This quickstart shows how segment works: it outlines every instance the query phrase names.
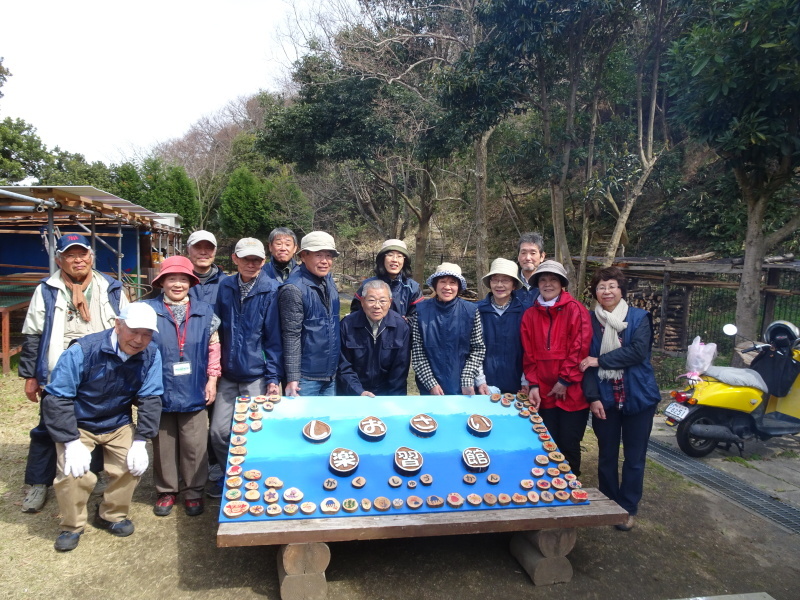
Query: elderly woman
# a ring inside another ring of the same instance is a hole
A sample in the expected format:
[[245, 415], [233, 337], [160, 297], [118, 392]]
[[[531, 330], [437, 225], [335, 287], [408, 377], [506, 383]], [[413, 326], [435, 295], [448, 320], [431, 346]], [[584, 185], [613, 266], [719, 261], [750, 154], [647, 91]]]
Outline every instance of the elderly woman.
[[153, 439], [154, 477], [158, 497], [153, 511], [158, 517], [170, 514], [179, 493], [183, 494], [185, 513], [190, 516], [201, 515], [204, 509], [203, 492], [208, 473], [207, 448], [209, 423], [206, 408], [215, 400], [217, 379], [221, 375], [219, 338], [217, 331], [220, 321], [209, 304], [199, 299], [190, 299], [188, 295], [191, 287], [200, 283], [192, 269], [192, 263], [186, 257], [174, 256], [162, 261], [159, 275], [153, 281], [153, 285], [162, 289], [162, 294], [155, 299], [144, 301], [156, 311], [159, 332], [154, 336], [162, 357], [164, 393], [162, 397], [162, 411], [158, 435]]
[[412, 365], [415, 371], [418, 388], [421, 394], [442, 395], [475, 394], [474, 382], [486, 355], [480, 316], [475, 304], [457, 297], [466, 287], [466, 282], [458, 265], [450, 263], [442, 263], [426, 282], [436, 292], [434, 297], [417, 304], [417, 311], [410, 319], [412, 339]]
[[[592, 423], [599, 445], [598, 474], [600, 491], [623, 507], [630, 514], [626, 522], [615, 527], [626, 532], [632, 528], [642, 494], [646, 453], [656, 407], [661, 399], [650, 360], [653, 337], [651, 317], [646, 310], [628, 306], [626, 299], [627, 279], [617, 266], [599, 269], [592, 278], [590, 289], [597, 302], [592, 319], [593, 337], [589, 356], [581, 362], [581, 370], [585, 371], [584, 388], [593, 417]], [[624, 461], [620, 480], [618, 466], [620, 440], [624, 447]]]
[[415, 304], [420, 301], [422, 295], [419, 284], [411, 278], [412, 270], [411, 261], [407, 246], [401, 239], [389, 239], [384, 242], [376, 257], [376, 264], [374, 270], [376, 276], [365, 280], [358, 289], [351, 304], [351, 313], [359, 310], [363, 301], [365, 285], [370, 281], [381, 280], [389, 285], [392, 298], [392, 309], [403, 317], [410, 317], [416, 310]]
[[581, 387], [583, 373], [579, 367], [581, 360], [587, 356], [591, 340], [591, 325], [588, 310], [567, 292], [568, 281], [564, 267], [556, 261], [548, 260], [540, 264], [531, 279], [531, 285], [538, 287], [539, 295], [532, 306], [524, 314], [521, 325], [521, 338], [523, 349], [523, 371], [530, 385], [529, 398], [575, 474], [581, 475], [581, 443], [587, 424], [589, 409]]
[[487, 351], [483, 366], [484, 380], [480, 375], [477, 382], [479, 393], [489, 393], [488, 385], [497, 388], [504, 393], [528, 393], [529, 385], [522, 372], [522, 347], [520, 337], [520, 324], [526, 308], [518, 297], [518, 292], [524, 283], [518, 278], [516, 264], [504, 258], [497, 258], [492, 263], [489, 273], [483, 277], [483, 284], [491, 289], [486, 297], [477, 304]]

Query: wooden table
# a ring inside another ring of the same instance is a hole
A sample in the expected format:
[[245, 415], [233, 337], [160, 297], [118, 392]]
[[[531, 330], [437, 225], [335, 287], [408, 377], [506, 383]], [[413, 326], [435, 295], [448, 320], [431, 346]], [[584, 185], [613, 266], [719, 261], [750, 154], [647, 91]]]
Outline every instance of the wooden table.
[[511, 551], [536, 585], [568, 582], [572, 576], [572, 566], [566, 557], [575, 544], [577, 527], [606, 526], [624, 523], [628, 513], [595, 489], [589, 489], [589, 505], [519, 508], [499, 510], [395, 515], [375, 512], [369, 516], [305, 519], [241, 523], [231, 522], [219, 524], [217, 546], [224, 547], [282, 544], [277, 558], [282, 600], [321, 599], [327, 596], [325, 573], [330, 557], [330, 551], [325, 542], [501, 532], [519, 532], [511, 539]]

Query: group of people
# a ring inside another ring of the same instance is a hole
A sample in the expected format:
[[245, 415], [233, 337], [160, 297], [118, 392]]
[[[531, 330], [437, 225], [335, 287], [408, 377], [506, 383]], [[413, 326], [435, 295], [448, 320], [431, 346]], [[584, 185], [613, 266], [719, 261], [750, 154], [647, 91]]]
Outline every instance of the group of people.
[[[153, 439], [155, 515], [167, 516], [181, 495], [187, 516], [202, 514], [210, 463], [225, 465], [236, 396], [281, 393], [287, 396], [406, 395], [409, 370], [412, 365], [420, 395], [526, 393], [576, 474], [580, 474], [581, 443], [590, 413], [599, 442], [599, 489], [629, 511], [629, 521], [619, 528], [631, 529], [641, 495], [647, 440], [659, 395], [649, 358], [653, 329], [647, 312], [627, 306], [625, 275], [617, 268], [600, 269], [592, 279], [591, 290], [597, 302], [593, 315], [569, 293], [566, 270], [560, 263], [547, 259], [540, 234], [523, 234], [518, 244], [517, 263], [498, 257], [482, 280], [491, 291], [477, 304], [458, 297], [467, 286], [459, 265], [444, 262], [425, 280], [434, 297], [424, 299], [420, 285], [412, 278], [411, 256], [403, 240], [387, 239], [376, 256], [375, 275], [360, 284], [346, 317], [340, 319], [339, 293], [330, 271], [338, 254], [333, 236], [317, 230], [298, 240], [289, 228], [272, 230], [266, 247], [256, 238], [239, 239], [231, 256], [237, 272], [228, 275], [215, 263], [217, 243], [213, 233], [197, 230], [187, 239], [186, 254], [165, 259], [153, 284], [161, 293], [155, 298], [129, 304], [116, 281], [94, 270], [92, 249], [84, 236], [69, 233], [58, 240], [56, 260], [60, 269], [36, 288], [24, 327], [25, 340], [19, 369], [29, 399], [41, 402], [41, 421], [32, 432], [25, 482], [30, 485], [22, 510], [40, 511], [52, 483], [63, 519], [55, 549], [68, 552], [77, 546], [88, 518], [87, 502], [102, 469], [109, 479], [93, 523], [117, 536], [128, 536], [135, 529], [127, 514], [134, 489], [149, 462], [144, 442]], [[625, 462], [620, 480], [617, 465], [620, 440], [624, 442]], [[221, 478], [206, 493], [214, 498], [222, 495]], [[134, 425], [131, 406], [139, 407]]]

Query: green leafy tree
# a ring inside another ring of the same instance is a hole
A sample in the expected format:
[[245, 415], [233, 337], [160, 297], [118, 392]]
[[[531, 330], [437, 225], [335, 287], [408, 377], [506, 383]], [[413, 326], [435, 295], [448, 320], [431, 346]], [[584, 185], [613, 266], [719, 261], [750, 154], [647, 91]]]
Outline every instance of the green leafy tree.
[[[0, 87], [1, 89], [6, 82], [8, 77], [12, 75], [12, 74], [7, 68], [3, 66], [3, 62], [4, 58], [0, 56]], [[0, 98], [2, 98], [4, 94], [0, 90]]]
[[7, 184], [17, 183], [29, 177], [39, 178], [46, 165], [49, 157], [48, 150], [36, 133], [35, 127], [21, 119], [13, 119], [7, 116], [0, 124], [0, 182]]
[[[135, 177], [129, 179], [130, 191], [138, 193], [136, 200], [129, 197], [125, 198], [155, 212], [176, 213], [182, 217], [182, 227], [188, 231], [194, 229], [198, 221], [199, 211], [193, 184], [182, 167], [168, 166], [158, 157], [150, 157], [145, 159], [137, 170], [139, 175], [140, 188]], [[122, 186], [117, 187], [122, 192]]]
[[66, 152], [56, 147], [49, 156], [38, 181], [42, 185], [88, 185], [112, 193], [114, 186], [113, 174], [110, 168], [101, 161], [89, 163], [82, 154]]
[[220, 208], [220, 224], [224, 233], [230, 237], [254, 237], [266, 239], [275, 225], [272, 216], [275, 209], [267, 196], [267, 191], [261, 181], [246, 167], [239, 167], [231, 174], [226, 187], [222, 192]]
[[[712, 1], [707, 15], [671, 47], [668, 81], [675, 100], [674, 115], [689, 132], [711, 146], [733, 171], [747, 214], [747, 229], [744, 240], [744, 267], [737, 298], [736, 320], [742, 334], [753, 339], [757, 335], [761, 270], [764, 256], [800, 228], [800, 207], [797, 199], [800, 188], [797, 171], [800, 166], [800, 1], [795, 0]], [[782, 198], [795, 206], [779, 224], [772, 218], [780, 211], [776, 204]]]

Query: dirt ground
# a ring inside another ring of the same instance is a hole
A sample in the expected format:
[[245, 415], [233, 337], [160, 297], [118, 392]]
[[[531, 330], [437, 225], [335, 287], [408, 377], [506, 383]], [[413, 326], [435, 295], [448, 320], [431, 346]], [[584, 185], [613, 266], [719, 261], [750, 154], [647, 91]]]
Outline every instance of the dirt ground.
[[[576, 547], [569, 556], [576, 574], [569, 584], [535, 588], [508, 551], [509, 534], [356, 542], [332, 544], [332, 561], [327, 573], [330, 599], [480, 598], [615, 599], [665, 599], [764, 591], [779, 600], [797, 599], [800, 586], [800, 538], [694, 485], [650, 461], [637, 527], [627, 534], [608, 527], [581, 529]], [[36, 423], [37, 408], [24, 398], [21, 381], [12, 376], [0, 379], [0, 598], [233, 598], [279, 598], [275, 547], [220, 549], [215, 547], [218, 501], [211, 501], [204, 516], [190, 519], [180, 509], [164, 519], [151, 513], [155, 495], [149, 471], [136, 491], [131, 516], [137, 527], [132, 537], [120, 539], [88, 526], [76, 551], [56, 554], [52, 545], [58, 531], [58, 508], [51, 490], [44, 512], [30, 516], [20, 511], [28, 430]], [[595, 486], [595, 444], [591, 431], [586, 433], [585, 485]]]

